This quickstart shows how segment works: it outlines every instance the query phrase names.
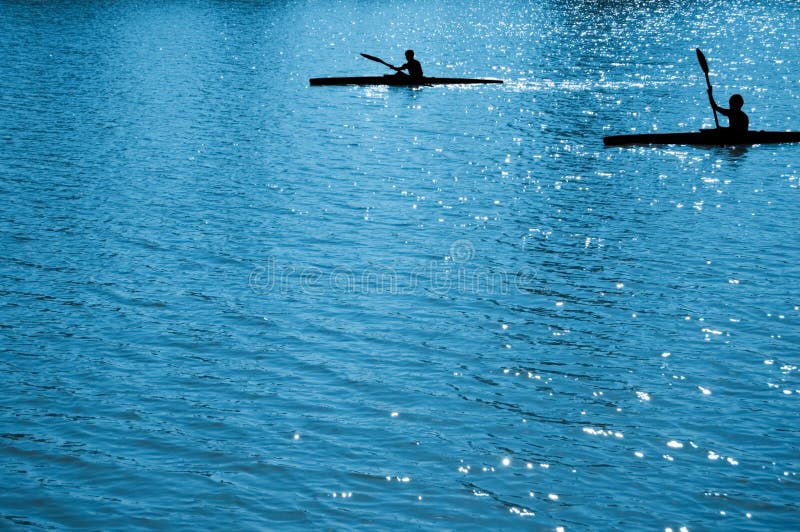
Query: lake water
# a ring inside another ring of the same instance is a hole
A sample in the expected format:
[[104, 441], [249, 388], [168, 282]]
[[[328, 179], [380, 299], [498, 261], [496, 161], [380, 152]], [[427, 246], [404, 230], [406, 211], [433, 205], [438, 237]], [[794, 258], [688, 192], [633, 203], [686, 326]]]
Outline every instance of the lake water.
[[[0, 486], [0, 528], [327, 529], [475, 529], [792, 530], [800, 524], [800, 146], [602, 148], [603, 134], [693, 130], [714, 125], [695, 48], [705, 51], [718, 102], [741, 92], [753, 129], [800, 130], [800, 3], [780, 1], [443, 1], [123, 2], [0, 2]], [[308, 77], [387, 74], [388, 68], [360, 57], [362, 51], [398, 64], [411, 46], [428, 75], [503, 78], [504, 85], [405, 88], [308, 86]]]

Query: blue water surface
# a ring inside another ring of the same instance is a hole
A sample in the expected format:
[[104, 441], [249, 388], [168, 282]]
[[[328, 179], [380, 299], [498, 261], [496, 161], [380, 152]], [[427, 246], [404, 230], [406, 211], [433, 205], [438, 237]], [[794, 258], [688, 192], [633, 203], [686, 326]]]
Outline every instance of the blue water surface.
[[[800, 146], [603, 148], [602, 135], [691, 130], [715, 125], [694, 48], [704, 50], [718, 102], [740, 92], [753, 129], [800, 130], [800, 4], [776, 0], [482, 1], [111, 2], [0, 2], [0, 486], [0, 528], [113, 529], [274, 529], [794, 530], [800, 522]], [[501, 78], [505, 84], [417, 88], [308, 86], [309, 77], [384, 74], [389, 70], [358, 55], [366, 52], [398, 65], [412, 46], [428, 75]]]

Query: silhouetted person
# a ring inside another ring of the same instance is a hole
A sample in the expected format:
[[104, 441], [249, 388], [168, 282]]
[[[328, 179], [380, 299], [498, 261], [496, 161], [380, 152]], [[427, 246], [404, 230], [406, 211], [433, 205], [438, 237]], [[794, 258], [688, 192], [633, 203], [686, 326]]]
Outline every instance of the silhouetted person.
[[728, 118], [729, 122], [729, 126], [728, 130], [732, 132], [741, 133], [748, 131], [749, 125], [749, 118], [742, 110], [744, 102], [742, 95], [737, 94], [732, 95], [729, 100], [730, 109], [726, 109], [718, 106], [714, 100], [711, 87], [708, 92], [710, 103], [715, 110]]
[[407, 62], [403, 65], [399, 67], [392, 67], [401, 75], [405, 75], [402, 71], [407, 69], [409, 77], [416, 78], [423, 78], [423, 71], [420, 62], [414, 59], [414, 50], [406, 50], [405, 55]]

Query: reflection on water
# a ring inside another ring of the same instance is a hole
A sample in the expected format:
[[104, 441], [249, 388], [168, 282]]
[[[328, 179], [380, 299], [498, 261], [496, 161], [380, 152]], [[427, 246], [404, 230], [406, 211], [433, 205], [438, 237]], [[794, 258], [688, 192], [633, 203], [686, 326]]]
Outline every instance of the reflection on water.
[[[694, 48], [707, 52], [715, 93], [743, 93], [753, 129], [800, 129], [795, 117], [798, 8], [786, 3], [597, 2], [395, 3], [366, 6], [358, 2], [251, 5], [200, 1], [159, 6], [88, 3], [48, 6], [7, 3], [0, 12], [0, 188], [2, 311], [0, 478], [11, 489], [0, 500], [0, 516], [12, 526], [87, 528], [216, 526], [227, 521], [248, 528], [450, 527], [790, 529], [796, 520], [798, 376], [797, 146], [787, 145], [739, 149], [682, 147], [602, 148], [602, 135], [694, 130], [714, 124]], [[396, 58], [412, 46], [429, 76], [503, 77], [503, 86], [397, 88], [308, 86], [308, 77], [386, 73], [359, 53]]]

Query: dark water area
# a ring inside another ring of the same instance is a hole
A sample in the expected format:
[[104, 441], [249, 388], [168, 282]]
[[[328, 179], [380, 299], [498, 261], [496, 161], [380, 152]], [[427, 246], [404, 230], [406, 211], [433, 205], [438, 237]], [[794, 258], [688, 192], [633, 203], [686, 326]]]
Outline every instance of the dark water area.
[[[800, 522], [800, 169], [800, 145], [717, 148], [683, 146], [603, 148], [603, 135], [694, 130], [715, 125], [694, 48], [705, 51], [718, 103], [742, 93], [752, 129], [800, 130], [800, 6], [793, 2], [646, 1], [342, 2], [0, 2], [0, 469], [0, 529], [287, 529], [794, 530]], [[389, 69], [360, 57], [362, 51], [398, 65], [411, 46], [429, 76], [501, 78], [504, 85], [428, 87], [309, 87], [311, 77], [381, 75]]]

